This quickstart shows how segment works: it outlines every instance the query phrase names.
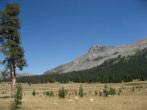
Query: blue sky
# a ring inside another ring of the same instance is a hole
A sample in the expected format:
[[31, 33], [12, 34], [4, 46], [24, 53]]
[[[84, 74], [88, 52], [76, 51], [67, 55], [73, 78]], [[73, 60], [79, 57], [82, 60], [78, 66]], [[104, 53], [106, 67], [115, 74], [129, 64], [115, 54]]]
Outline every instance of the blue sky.
[[66, 63], [87, 52], [89, 48], [93, 45], [121, 45], [130, 43], [147, 37], [147, 0], [0, 0], [0, 8], [3, 9], [5, 2], [18, 2], [21, 6], [21, 12], [20, 16], [22, 23], [21, 33], [22, 39], [22, 46], [24, 47], [25, 51], [26, 58], [29, 66], [22, 71], [36, 74], [40, 74], [47, 70], [62, 64]]

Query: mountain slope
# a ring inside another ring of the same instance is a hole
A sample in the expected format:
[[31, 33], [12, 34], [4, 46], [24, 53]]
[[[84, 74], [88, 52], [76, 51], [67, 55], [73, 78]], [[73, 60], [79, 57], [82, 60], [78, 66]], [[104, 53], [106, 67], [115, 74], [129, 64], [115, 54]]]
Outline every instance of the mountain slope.
[[95, 82], [110, 83], [118, 83], [123, 81], [126, 82], [131, 81], [134, 79], [143, 80], [147, 80], [147, 47], [137, 52], [136, 54], [128, 56], [119, 56], [116, 58], [111, 59], [107, 60], [102, 64], [101, 65], [90, 69], [78, 71], [68, 72], [70, 73], [58, 74], [51, 74], [41, 75], [20, 77], [16, 80], [19, 82], [20, 82], [27, 83], [25, 82], [32, 83], [39, 83], [56, 82], [67, 83], [72, 81], [73, 82], [82, 83], [86, 82], [87, 83]]
[[104, 63], [105, 61], [116, 58], [120, 56], [130, 56], [135, 54], [139, 51], [145, 48], [146, 46], [147, 48], [147, 39], [143, 39], [145, 40], [141, 40], [132, 44], [123, 46], [92, 46], [87, 53], [76, 59], [66, 64], [62, 65], [59, 66], [55, 68], [45, 72], [44, 74], [55, 73], [65, 73], [69, 72], [76, 71], [86, 70], [91, 68], [96, 67]]

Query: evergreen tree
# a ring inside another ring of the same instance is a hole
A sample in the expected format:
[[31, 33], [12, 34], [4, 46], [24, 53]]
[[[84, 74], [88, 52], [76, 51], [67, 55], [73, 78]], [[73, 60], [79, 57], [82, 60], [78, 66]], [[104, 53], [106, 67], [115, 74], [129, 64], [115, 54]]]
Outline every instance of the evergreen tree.
[[60, 90], [59, 88], [58, 94], [59, 98], [65, 98], [65, 97], [67, 94], [67, 90], [63, 89], [65, 88], [63, 86]]
[[20, 6], [18, 4], [14, 3], [11, 3], [7, 4], [5, 9], [1, 12], [0, 19], [1, 19], [0, 26], [0, 37], [1, 51], [3, 55], [4, 59], [1, 61], [4, 66], [9, 69], [9, 71], [11, 78], [11, 93], [12, 97], [14, 95], [14, 91], [16, 80], [16, 68], [19, 68], [21, 71], [25, 65], [26, 67], [26, 62], [24, 58], [24, 51], [22, 47], [21, 48], [20, 33], [19, 31], [20, 27], [20, 18], [19, 20]]
[[84, 91], [82, 85], [80, 85], [79, 90], [79, 96], [82, 97], [84, 96]]
[[17, 90], [15, 96], [15, 104], [16, 106], [21, 104], [23, 102], [21, 101], [22, 99], [23, 94], [22, 96], [23, 93], [21, 92], [23, 92], [21, 84], [19, 84], [16, 86]]

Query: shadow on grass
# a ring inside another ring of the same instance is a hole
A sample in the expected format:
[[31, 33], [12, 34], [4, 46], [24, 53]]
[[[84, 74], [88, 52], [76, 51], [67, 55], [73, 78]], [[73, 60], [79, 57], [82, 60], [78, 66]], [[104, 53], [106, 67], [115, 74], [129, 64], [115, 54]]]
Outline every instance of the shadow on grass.
[[10, 98], [10, 96], [0, 96], [0, 98]]

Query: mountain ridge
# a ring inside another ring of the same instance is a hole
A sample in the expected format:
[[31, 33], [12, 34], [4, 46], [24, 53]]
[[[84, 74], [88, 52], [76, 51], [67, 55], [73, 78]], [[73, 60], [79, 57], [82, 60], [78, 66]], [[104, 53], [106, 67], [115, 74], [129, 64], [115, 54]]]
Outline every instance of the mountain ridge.
[[140, 50], [145, 49], [143, 48], [147, 47], [147, 37], [146, 39], [140, 40], [131, 44], [120, 46], [110, 46], [96, 45], [91, 47], [88, 51], [88, 52], [79, 57], [72, 61], [68, 63], [61, 65], [58, 66], [52, 69], [45, 72], [44, 73], [44, 74], [57, 73], [66, 73], [74, 71], [79, 71], [89, 69], [98, 66], [102, 64], [107, 60], [114, 59], [112, 58], [117, 58], [119, 56], [128, 56], [133, 55], [139, 51]]

